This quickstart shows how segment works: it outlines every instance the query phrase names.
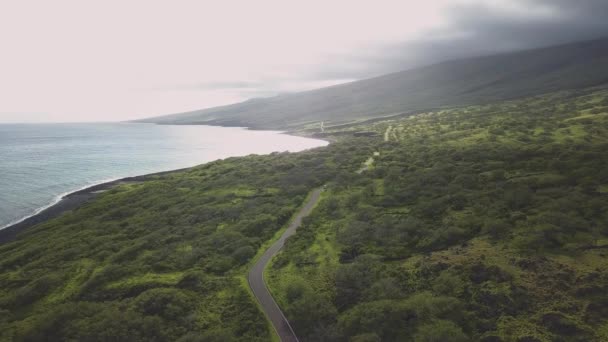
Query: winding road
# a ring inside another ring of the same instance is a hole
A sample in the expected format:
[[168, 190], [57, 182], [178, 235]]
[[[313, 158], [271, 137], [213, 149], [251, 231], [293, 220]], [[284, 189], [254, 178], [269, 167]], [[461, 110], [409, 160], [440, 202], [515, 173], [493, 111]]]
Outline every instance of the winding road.
[[282, 342], [299, 341], [287, 319], [273, 298], [268, 289], [264, 280], [264, 270], [273, 256], [281, 250], [287, 238], [295, 234], [296, 230], [301, 224], [303, 218], [310, 214], [315, 205], [319, 201], [322, 190], [321, 188], [314, 189], [308, 199], [279, 239], [269, 247], [249, 271], [248, 278], [249, 286], [262, 307], [262, 309], [272, 324]]

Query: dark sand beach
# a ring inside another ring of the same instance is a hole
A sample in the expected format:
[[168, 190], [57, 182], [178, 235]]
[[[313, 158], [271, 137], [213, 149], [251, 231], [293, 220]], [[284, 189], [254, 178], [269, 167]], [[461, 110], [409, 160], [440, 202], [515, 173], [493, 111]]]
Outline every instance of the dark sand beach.
[[124, 184], [142, 182], [148, 180], [153, 176], [157, 176], [174, 172], [182, 171], [189, 168], [166, 171], [138, 176], [124, 178], [95, 185], [70, 193], [62, 197], [60, 201], [36, 214], [8, 227], [0, 230], [0, 243], [8, 242], [17, 238], [20, 233], [29, 228], [54, 218], [65, 212], [77, 209], [84, 204], [93, 199], [100, 194], [116, 186]]

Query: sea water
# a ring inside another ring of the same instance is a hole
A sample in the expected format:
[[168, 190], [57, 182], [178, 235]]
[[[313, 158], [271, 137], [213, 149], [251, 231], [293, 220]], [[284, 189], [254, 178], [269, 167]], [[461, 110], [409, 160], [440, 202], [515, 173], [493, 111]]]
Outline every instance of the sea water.
[[274, 131], [253, 131], [248, 129], [207, 126], [164, 125], [129, 123], [80, 123], [76, 124], [0, 124], [0, 228], [4, 228], [34, 214], [55, 203], [65, 194], [96, 184], [120, 178], [193, 166], [207, 162], [228, 157], [255, 154], [265, 154], [277, 151], [287, 151], [294, 152], [326, 145], [325, 141], [287, 135]]

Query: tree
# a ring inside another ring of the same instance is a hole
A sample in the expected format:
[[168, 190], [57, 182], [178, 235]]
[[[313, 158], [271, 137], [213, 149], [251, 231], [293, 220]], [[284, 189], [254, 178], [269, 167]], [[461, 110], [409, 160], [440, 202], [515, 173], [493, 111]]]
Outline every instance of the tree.
[[146, 291], [135, 298], [132, 305], [137, 311], [147, 315], [156, 315], [168, 320], [181, 321], [189, 315], [190, 311], [194, 309], [194, 304], [189, 296], [182, 291], [170, 288], [158, 288]]
[[232, 253], [232, 257], [236, 260], [238, 264], [244, 264], [248, 262], [255, 254], [256, 253], [254, 248], [248, 245], [246, 246], [242, 246], [237, 249]]
[[460, 327], [451, 321], [443, 320], [435, 320], [430, 323], [420, 326], [417, 331], [414, 337], [414, 342], [443, 342], [447, 341], [454, 342], [464, 342], [469, 341], [469, 338], [465, 335]]
[[465, 283], [460, 276], [448, 270], [441, 273], [433, 282], [433, 291], [438, 294], [445, 295], [453, 296], [457, 297], [463, 294], [465, 287]]
[[327, 325], [332, 323], [335, 319], [337, 315], [337, 310], [332, 304], [330, 300], [323, 295], [312, 291], [304, 291], [301, 296], [290, 305], [287, 309], [287, 315], [295, 326], [299, 334], [306, 335], [311, 333], [320, 325]]

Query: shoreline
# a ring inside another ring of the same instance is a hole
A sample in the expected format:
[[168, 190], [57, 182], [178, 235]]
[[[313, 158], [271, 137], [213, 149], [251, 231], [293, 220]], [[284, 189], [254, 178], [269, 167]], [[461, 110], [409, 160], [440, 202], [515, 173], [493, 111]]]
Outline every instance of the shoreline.
[[[140, 175], [120, 178], [115, 180], [105, 181], [63, 194], [55, 202], [37, 209], [32, 215], [25, 217], [0, 229], [0, 244], [12, 241], [16, 239], [18, 234], [34, 226], [49, 220], [55, 218], [68, 211], [75, 210], [96, 197], [101, 193], [121, 184], [149, 181], [149, 177], [156, 176], [183, 171], [208, 163], [208, 162], [188, 167]], [[283, 131], [276, 131], [282, 134], [324, 141], [328, 143], [326, 146], [332, 143], [331, 139], [303, 135], [295, 132]], [[249, 127], [238, 127], [249, 130]]]
[[[76, 209], [96, 197], [101, 193], [116, 186], [127, 183], [144, 182], [150, 177], [163, 175], [169, 173], [183, 171], [208, 163], [213, 161], [209, 161], [202, 164], [171, 170], [155, 172], [136, 176], [125, 177], [107, 181], [101, 181], [101, 183], [90, 185], [77, 190], [58, 195], [59, 197], [55, 202], [37, 209], [34, 213], [4, 227], [0, 229], [0, 244], [15, 240], [18, 234], [29, 228], [54, 218], [68, 211]], [[334, 142], [326, 137], [310, 136], [292, 131], [275, 131], [281, 134], [290, 135], [296, 137], [319, 140], [327, 142], [326, 146]], [[264, 130], [249, 127], [235, 126], [220, 126], [208, 124], [203, 124], [203, 126], [208, 126], [238, 128], [249, 130]], [[125, 123], [132, 123], [130, 120]], [[149, 123], [154, 125], [159, 123]]]
[[188, 170], [193, 167], [183, 168], [146, 174], [142, 175], [121, 178], [92, 185], [73, 191], [61, 196], [56, 202], [40, 209], [39, 211], [1, 229], [0, 230], [0, 244], [15, 240], [19, 234], [31, 227], [57, 217], [64, 213], [78, 208], [96, 197], [100, 194], [115, 187], [123, 184], [143, 182], [149, 180], [150, 177]]

